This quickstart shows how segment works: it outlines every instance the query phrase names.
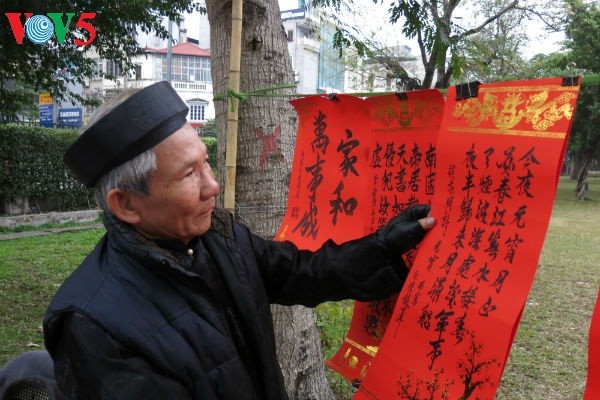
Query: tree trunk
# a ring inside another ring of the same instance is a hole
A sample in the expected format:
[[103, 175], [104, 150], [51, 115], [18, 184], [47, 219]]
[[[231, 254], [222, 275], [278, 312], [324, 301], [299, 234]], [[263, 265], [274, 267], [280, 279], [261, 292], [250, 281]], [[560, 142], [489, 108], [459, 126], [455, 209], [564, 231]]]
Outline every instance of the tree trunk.
[[577, 182], [575, 192], [575, 200], [585, 200], [585, 196], [588, 190], [588, 169], [592, 159], [589, 159], [581, 163], [577, 177]]
[[[236, 219], [247, 225], [253, 232], [267, 238], [273, 237], [285, 212], [289, 178], [295, 142], [297, 119], [296, 113], [286, 97], [250, 97], [247, 103], [240, 102], [236, 183]], [[294, 78], [277, 0], [244, 0], [243, 8], [242, 48], [240, 78], [240, 91], [246, 93], [259, 89], [280, 85], [293, 84]], [[286, 388], [292, 400], [322, 399], [334, 399], [326, 377], [319, 334], [316, 328], [314, 310], [301, 307], [289, 307], [273, 306], [279, 357], [286, 381]], [[224, 94], [228, 88], [228, 80], [231, 28], [231, 1], [215, 0], [205, 0], [211, 32], [211, 66], [215, 97]], [[224, 101], [215, 101], [216, 123], [218, 135], [218, 166], [224, 166], [225, 144], [225, 132], [228, 103]], [[286, 89], [277, 92], [292, 94], [296, 90]], [[224, 173], [220, 173], [218, 178], [223, 188]]]
[[569, 176], [570, 180], [576, 180], [578, 177], [580, 171], [581, 161], [578, 157], [574, 156], [571, 159], [569, 171]]
[[434, 53], [428, 57], [426, 48], [422, 38], [420, 30], [417, 37], [423, 65], [425, 70], [425, 74], [423, 78], [421, 88], [426, 89], [430, 89], [433, 82], [433, 78], [435, 74], [435, 60], [436, 54]]
[[325, 371], [325, 366], [323, 359], [319, 332], [316, 326], [316, 316], [313, 310], [300, 306], [288, 307], [273, 305], [274, 323], [278, 348], [278, 357], [283, 373], [287, 390], [292, 400], [332, 400], [336, 398], [330, 388]]
[[446, 89], [449, 85], [449, 81], [450, 77], [446, 71], [446, 65], [448, 46], [443, 44], [439, 44], [439, 48], [437, 51], [438, 56], [436, 56], [435, 62], [437, 63], [436, 72], [436, 79], [435, 88], [440, 89]]

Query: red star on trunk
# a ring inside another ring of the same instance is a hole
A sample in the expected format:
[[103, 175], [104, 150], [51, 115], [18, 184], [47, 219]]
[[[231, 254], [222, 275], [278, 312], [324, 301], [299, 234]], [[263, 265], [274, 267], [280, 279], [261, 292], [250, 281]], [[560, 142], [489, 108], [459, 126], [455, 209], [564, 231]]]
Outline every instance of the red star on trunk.
[[280, 161], [284, 158], [280, 151], [278, 145], [278, 140], [281, 134], [281, 126], [277, 125], [274, 130], [270, 135], [265, 135], [261, 128], [254, 128], [255, 136], [260, 139], [263, 147], [259, 160], [259, 164], [260, 170], [263, 170], [266, 163], [269, 157], [273, 157]]

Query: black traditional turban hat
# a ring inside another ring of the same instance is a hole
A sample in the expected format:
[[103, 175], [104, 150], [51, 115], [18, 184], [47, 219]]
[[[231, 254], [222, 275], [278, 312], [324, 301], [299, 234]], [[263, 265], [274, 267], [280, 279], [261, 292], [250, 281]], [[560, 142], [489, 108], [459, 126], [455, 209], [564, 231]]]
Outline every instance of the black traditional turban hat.
[[99, 178], [114, 168], [133, 158], [156, 145], [176, 131], [185, 124], [188, 108], [168, 82], [163, 80], [139, 91], [120, 104], [86, 129], [67, 150], [64, 157], [65, 162], [78, 178], [88, 187], [94, 187]]

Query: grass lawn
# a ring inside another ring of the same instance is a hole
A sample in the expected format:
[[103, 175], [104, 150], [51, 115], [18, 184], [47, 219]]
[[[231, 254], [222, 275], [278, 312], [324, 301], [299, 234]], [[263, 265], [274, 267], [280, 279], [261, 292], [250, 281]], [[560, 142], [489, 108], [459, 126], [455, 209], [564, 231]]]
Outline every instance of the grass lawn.
[[[571, 201], [574, 184], [566, 179], [562, 179], [536, 277], [514, 342], [497, 397], [502, 400], [528, 399], [533, 400], [581, 400], [586, 378], [589, 323], [600, 281], [600, 179], [591, 179], [589, 201], [577, 202]], [[55, 290], [72, 270], [91, 250], [103, 233], [103, 229], [84, 231], [26, 238], [0, 242], [0, 365], [23, 352], [43, 345], [41, 322], [46, 307]], [[322, 333], [325, 355], [332, 355], [343, 338], [351, 316], [352, 302], [322, 304], [317, 308], [318, 322]], [[340, 393], [340, 398], [350, 398], [350, 386], [336, 378], [333, 388]]]
[[0, 241], [0, 365], [17, 355], [43, 345], [41, 326], [44, 312], [52, 296], [62, 282], [93, 248], [96, 242], [104, 232], [103, 228], [62, 234], [42, 236], [5, 241]]

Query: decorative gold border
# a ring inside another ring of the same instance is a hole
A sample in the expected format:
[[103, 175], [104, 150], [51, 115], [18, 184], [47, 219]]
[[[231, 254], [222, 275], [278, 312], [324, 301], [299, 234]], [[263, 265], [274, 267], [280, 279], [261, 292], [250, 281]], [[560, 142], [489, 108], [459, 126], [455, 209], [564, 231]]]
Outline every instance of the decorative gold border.
[[548, 85], [543, 85], [539, 86], [507, 86], [495, 87], [479, 86], [479, 92], [482, 93], [488, 92], [492, 93], [515, 92], [534, 92], [547, 90], [553, 92], [579, 92], [579, 86], [570, 86]]
[[550, 132], [522, 130], [515, 130], [501, 131], [497, 129], [487, 128], [454, 127], [447, 127], [448, 131], [452, 132], [463, 133], [492, 134], [499, 135], [520, 136], [535, 137], [539, 137], [553, 139], [564, 139], [568, 133], [564, 132]]
[[364, 346], [346, 337], [343, 341], [354, 347], [373, 357], [376, 355], [379, 348], [378, 346]]

